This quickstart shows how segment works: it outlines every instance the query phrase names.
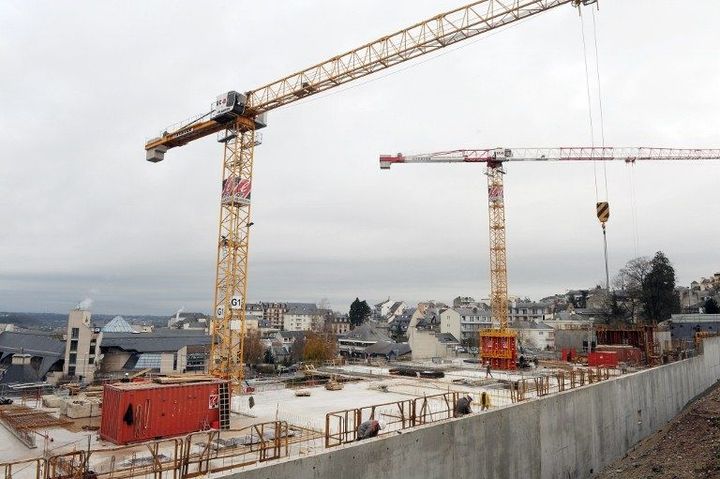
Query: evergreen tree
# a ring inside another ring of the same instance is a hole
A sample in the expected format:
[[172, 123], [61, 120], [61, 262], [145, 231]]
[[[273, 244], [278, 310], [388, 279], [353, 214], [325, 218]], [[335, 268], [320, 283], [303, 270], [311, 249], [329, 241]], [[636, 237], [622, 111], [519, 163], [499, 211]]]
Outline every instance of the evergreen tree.
[[643, 316], [648, 321], [662, 321], [670, 318], [671, 314], [679, 312], [680, 308], [679, 298], [675, 292], [675, 272], [669, 260], [662, 251], [658, 251], [650, 263], [650, 270], [645, 277], [642, 283], [641, 294], [641, 301], [643, 308]]
[[271, 349], [267, 348], [269, 349], [265, 350], [264, 357], [264, 362], [267, 364], [274, 364], [275, 362], [275, 358], [273, 354]]
[[350, 324], [351, 322], [351, 328], [355, 328], [363, 323], [368, 320], [372, 313], [371, 309], [365, 300], [361, 301], [357, 297], [353, 302], [350, 307], [349, 314]]
[[716, 314], [720, 313], [720, 307], [717, 302], [714, 298], [710, 298], [705, 301], [704, 306], [704, 312], [707, 314]]

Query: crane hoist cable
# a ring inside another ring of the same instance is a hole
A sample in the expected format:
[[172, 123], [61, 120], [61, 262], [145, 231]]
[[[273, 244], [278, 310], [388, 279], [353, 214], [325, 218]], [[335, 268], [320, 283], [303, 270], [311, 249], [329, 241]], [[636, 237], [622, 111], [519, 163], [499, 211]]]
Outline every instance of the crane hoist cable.
[[[601, 79], [599, 63], [599, 53], [598, 42], [599, 44], [598, 36], [599, 38], [595, 9], [591, 9], [593, 22], [593, 31], [595, 55], [598, 96], [599, 117], [600, 121], [601, 147], [605, 147], [604, 115], [603, 101], [601, 83]], [[607, 167], [606, 162], [603, 162], [603, 171], [605, 191], [605, 198], [609, 203], [609, 193], [607, 175]], [[599, 3], [598, 5], [598, 11], [599, 9]]]
[[[602, 202], [598, 189], [597, 166], [597, 161], [593, 157], [593, 173], [596, 204], [596, 215], [601, 224], [603, 237], [603, 251], [606, 285], [606, 289], [609, 293], [610, 288], [609, 279], [609, 268], [606, 224], [609, 218], [610, 210], [608, 197], [607, 169], [603, 161], [604, 184], [605, 188]], [[585, 34], [585, 27], [584, 18], [581, 11], [579, 10], [582, 44], [583, 48], [588, 112], [591, 141], [593, 149], [595, 146], [595, 130], [593, 120], [593, 112], [590, 74], [588, 62], [588, 52]], [[601, 126], [600, 124], [602, 144], [601, 154], [604, 154], [604, 148], [605, 144], [601, 94], [599, 69], [597, 31], [595, 18], [593, 9], [593, 34], [594, 40], [598, 96], [600, 108]]]

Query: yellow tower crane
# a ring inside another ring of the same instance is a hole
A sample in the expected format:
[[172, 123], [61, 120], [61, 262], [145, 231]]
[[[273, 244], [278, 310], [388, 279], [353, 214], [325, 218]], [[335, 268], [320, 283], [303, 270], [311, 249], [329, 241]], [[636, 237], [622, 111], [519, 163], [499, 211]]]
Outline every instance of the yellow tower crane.
[[[380, 169], [389, 169], [394, 164], [417, 163], [435, 164], [446, 163], [485, 163], [488, 184], [491, 318], [494, 328], [479, 331], [479, 340], [481, 361], [489, 363], [493, 369], [515, 370], [517, 361], [516, 344], [516, 332], [508, 327], [508, 303], [505, 218], [503, 179], [504, 171], [503, 164], [507, 162], [530, 161], [611, 161], [620, 160], [630, 163], [642, 160], [720, 160], [720, 149], [692, 149], [612, 147], [580, 147], [576, 148], [529, 148], [509, 149], [505, 148], [458, 150], [416, 155], [380, 155]], [[609, 202], [599, 202], [596, 206], [596, 212], [605, 232], [605, 225], [609, 218]]]
[[245, 308], [247, 289], [247, 267], [249, 242], [253, 156], [254, 148], [260, 143], [256, 130], [265, 127], [267, 112], [421, 56], [565, 4], [576, 6], [593, 4], [597, 0], [480, 0], [443, 13], [260, 87], [243, 93], [230, 91], [219, 96], [207, 112], [168, 128], [145, 144], [146, 160], [153, 162], [162, 161], [168, 150], [214, 134], [223, 145], [223, 167], [213, 319], [211, 325], [212, 342], [209, 373], [232, 380], [237, 387], [244, 377], [243, 351], [245, 331]]

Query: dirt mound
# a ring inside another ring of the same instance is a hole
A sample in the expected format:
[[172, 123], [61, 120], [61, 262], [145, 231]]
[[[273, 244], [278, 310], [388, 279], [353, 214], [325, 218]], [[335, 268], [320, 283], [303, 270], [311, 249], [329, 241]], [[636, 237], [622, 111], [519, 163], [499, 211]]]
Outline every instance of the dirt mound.
[[625, 457], [609, 466], [598, 475], [593, 476], [594, 479], [623, 479], [627, 478], [682, 479], [720, 478], [720, 385], [716, 385], [690, 405], [667, 425], [632, 448]]

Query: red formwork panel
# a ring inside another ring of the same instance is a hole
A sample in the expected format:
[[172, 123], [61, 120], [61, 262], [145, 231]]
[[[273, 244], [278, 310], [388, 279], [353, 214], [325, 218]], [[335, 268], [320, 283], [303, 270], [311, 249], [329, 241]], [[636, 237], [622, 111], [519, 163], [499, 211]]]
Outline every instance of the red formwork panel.
[[561, 350], [561, 357], [562, 361], [571, 361], [576, 358], [577, 354], [575, 350], [571, 348], [564, 348], [562, 349]]
[[592, 367], [617, 367], [618, 363], [618, 356], [615, 352], [601, 351], [603, 352], [596, 351], [588, 354], [588, 365]]
[[484, 364], [490, 364], [491, 369], [512, 370], [516, 369], [517, 357], [516, 332], [509, 330], [487, 330], [480, 333], [480, 339], [481, 359]]
[[595, 350], [599, 352], [614, 352], [617, 354], [618, 362], [622, 362], [631, 365], [638, 365], [642, 363], [642, 352], [639, 348], [628, 345], [599, 345]]
[[219, 403], [220, 385], [227, 381], [215, 380], [177, 384], [160, 384], [149, 382], [137, 383], [129, 382], [104, 385], [100, 435], [102, 439], [118, 444], [125, 444], [182, 435], [201, 430], [208, 429], [220, 419]]

